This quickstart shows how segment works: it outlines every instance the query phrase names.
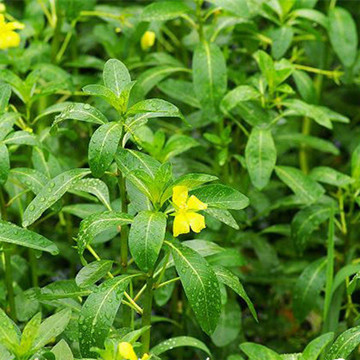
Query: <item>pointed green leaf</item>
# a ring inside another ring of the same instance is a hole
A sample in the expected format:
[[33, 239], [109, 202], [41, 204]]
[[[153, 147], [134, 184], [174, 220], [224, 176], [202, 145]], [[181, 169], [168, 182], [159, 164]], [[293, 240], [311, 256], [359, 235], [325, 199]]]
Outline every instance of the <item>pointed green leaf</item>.
[[309, 343], [304, 350], [300, 358], [300, 360], [317, 360], [319, 356], [322, 352], [333, 339], [334, 337], [334, 333], [326, 333], [316, 338]]
[[127, 84], [131, 82], [131, 78], [128, 70], [124, 64], [120, 61], [116, 59], [109, 59], [105, 64], [103, 74], [103, 78], [105, 86], [111, 90], [118, 98], [122, 91]]
[[262, 345], [253, 343], [244, 343], [240, 345], [240, 349], [249, 357], [249, 360], [282, 360], [282, 357], [274, 351]]
[[88, 264], [81, 269], [76, 276], [75, 280], [77, 285], [80, 287], [87, 287], [92, 285], [104, 276], [111, 270], [114, 261], [106, 260], [99, 260]]
[[342, 359], [347, 359], [348, 357], [355, 349], [360, 343], [360, 326], [356, 326], [358, 327], [353, 327], [340, 334], [333, 344], [330, 348], [326, 355], [325, 360]]

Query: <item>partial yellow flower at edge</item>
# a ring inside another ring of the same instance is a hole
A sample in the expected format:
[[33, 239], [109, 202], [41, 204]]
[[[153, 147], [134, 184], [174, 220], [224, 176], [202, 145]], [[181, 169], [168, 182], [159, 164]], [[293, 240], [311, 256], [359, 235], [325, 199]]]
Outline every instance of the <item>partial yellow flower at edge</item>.
[[207, 209], [207, 205], [201, 201], [195, 196], [193, 194], [189, 199], [188, 192], [188, 188], [185, 186], [175, 186], [173, 189], [173, 195], [172, 200], [175, 208], [173, 228], [173, 232], [174, 238], [181, 234], [189, 233], [190, 229], [195, 232], [198, 233], [207, 226], [205, 224], [205, 219], [203, 215], [197, 213], [197, 211]]
[[0, 4], [0, 13], [4, 13], [6, 11], [6, 7], [5, 4], [1, 3]]
[[[131, 344], [127, 342], [120, 342], [118, 346], [118, 352], [120, 356], [121, 357], [126, 360], [139, 360]], [[147, 354], [144, 354], [141, 360], [147, 360], [151, 357]]]
[[3, 50], [8, 48], [15, 47], [19, 46], [20, 42], [20, 37], [18, 33], [13, 30], [16, 30], [23, 29], [24, 25], [18, 22], [12, 22], [6, 23], [5, 18], [3, 14], [0, 14], [0, 50]]
[[143, 35], [141, 39], [141, 49], [145, 51], [152, 47], [155, 43], [156, 35], [153, 31], [146, 31]]

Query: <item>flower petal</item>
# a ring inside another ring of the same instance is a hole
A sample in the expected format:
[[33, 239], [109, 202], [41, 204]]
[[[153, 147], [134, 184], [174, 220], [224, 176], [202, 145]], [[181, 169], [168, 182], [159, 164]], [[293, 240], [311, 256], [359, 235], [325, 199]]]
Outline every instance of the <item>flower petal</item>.
[[207, 226], [205, 224], [205, 220], [204, 216], [195, 212], [187, 212], [186, 215], [188, 220], [190, 224], [191, 229], [195, 232], [198, 233]]
[[173, 226], [173, 233], [174, 237], [176, 237], [181, 234], [189, 233], [190, 231], [190, 226], [189, 221], [187, 217], [184, 213], [175, 213], [175, 216]]
[[135, 352], [134, 351], [133, 347], [130, 343], [126, 342], [120, 342], [118, 346], [118, 352], [120, 356], [126, 360], [138, 360], [138, 358]]
[[187, 208], [190, 210], [203, 210], [207, 209], [207, 204], [204, 203], [198, 199], [195, 195], [191, 195], [187, 203]]
[[172, 200], [175, 205], [179, 208], [182, 209], [186, 208], [186, 203], [188, 196], [188, 188], [185, 186], [175, 186], [173, 189], [173, 193]]

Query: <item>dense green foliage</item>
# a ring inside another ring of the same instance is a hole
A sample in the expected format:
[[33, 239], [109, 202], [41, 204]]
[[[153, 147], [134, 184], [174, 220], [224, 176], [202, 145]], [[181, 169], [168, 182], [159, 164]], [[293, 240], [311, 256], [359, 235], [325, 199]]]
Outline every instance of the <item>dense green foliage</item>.
[[273, 360], [360, 359], [359, 281], [360, 277], [360, 152], [359, 99], [360, 62], [357, 24], [360, 2], [337, 0], [170, 0], [152, 1], [92, 0], [10, 0], [0, 5], [0, 360], [55, 360], [92, 359], [113, 360], [162, 359]]

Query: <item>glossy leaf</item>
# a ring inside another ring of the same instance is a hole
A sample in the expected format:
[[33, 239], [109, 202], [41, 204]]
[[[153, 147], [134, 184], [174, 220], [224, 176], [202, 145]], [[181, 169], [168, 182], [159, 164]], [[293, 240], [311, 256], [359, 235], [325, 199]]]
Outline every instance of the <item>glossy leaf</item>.
[[103, 78], [105, 86], [111, 90], [116, 96], [120, 96], [121, 93], [127, 84], [131, 82], [130, 74], [125, 65], [120, 61], [116, 59], [110, 59], [104, 64]]
[[151, 4], [144, 8], [143, 12], [141, 17], [143, 21], [164, 21], [176, 18], [190, 11], [184, 2], [175, 0], [170, 2], [166, 1], [162, 1]]
[[114, 261], [106, 260], [99, 260], [88, 264], [81, 269], [76, 276], [75, 280], [77, 285], [80, 287], [87, 287], [92, 285], [104, 276], [111, 270]]
[[249, 360], [265, 360], [263, 359], [272, 360], [282, 360], [282, 357], [274, 351], [262, 345], [253, 343], [244, 343], [240, 345], [240, 349], [249, 357]]
[[30, 225], [40, 217], [44, 211], [45, 211], [50, 207], [64, 195], [71, 187], [73, 183], [79, 180], [91, 172], [87, 169], [74, 169], [65, 172], [59, 175], [53, 179], [49, 180], [43, 188], [31, 202], [26, 209], [24, 213], [22, 226], [26, 227]]
[[340, 334], [333, 344], [330, 348], [326, 355], [325, 360], [330, 360], [344, 358], [342, 359], [347, 359], [348, 357], [355, 349], [360, 343], [360, 326], [356, 326], [358, 327], [353, 327]]
[[174, 260], [176, 269], [179, 275], [187, 297], [198, 321], [202, 329], [208, 334], [212, 334], [217, 326], [221, 310], [220, 295], [219, 285], [215, 273], [207, 262], [198, 253], [191, 249], [180, 244], [167, 243], [171, 250]]
[[114, 158], [121, 136], [122, 132], [122, 128], [120, 124], [116, 122], [110, 122], [112, 123], [105, 124], [101, 126], [95, 131], [90, 140], [88, 152], [88, 156], [90, 168], [92, 173], [95, 177], [101, 177], [110, 166]]
[[133, 257], [135, 262], [140, 269], [145, 272], [153, 269], [160, 252], [165, 237], [166, 223], [166, 215], [161, 212], [156, 212], [144, 211], [139, 213], [134, 219], [131, 225], [129, 236], [129, 246], [131, 254]]
[[270, 130], [263, 128], [253, 128], [247, 143], [245, 151], [245, 156], [247, 168], [252, 182], [255, 187], [260, 190], [264, 188], [268, 183], [276, 163], [276, 150], [273, 138]]

